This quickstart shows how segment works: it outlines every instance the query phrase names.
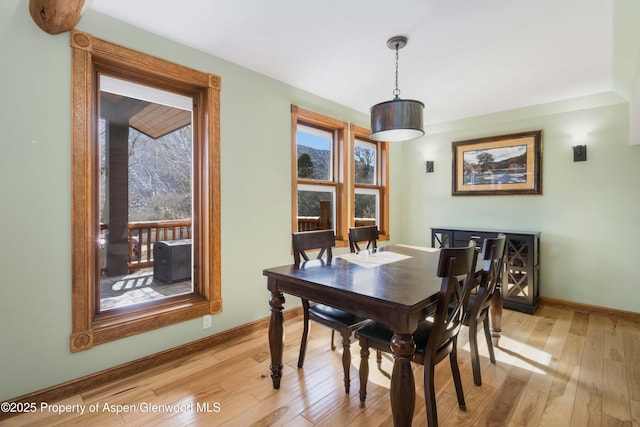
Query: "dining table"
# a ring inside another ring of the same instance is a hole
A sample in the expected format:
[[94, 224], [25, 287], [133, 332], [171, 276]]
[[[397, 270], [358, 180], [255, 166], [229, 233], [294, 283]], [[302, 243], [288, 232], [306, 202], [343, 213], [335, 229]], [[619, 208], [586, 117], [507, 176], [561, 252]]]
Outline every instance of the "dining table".
[[[391, 409], [395, 426], [411, 426], [415, 404], [415, 385], [411, 362], [415, 349], [415, 343], [412, 335], [420, 321], [435, 313], [442, 280], [436, 276], [440, 249], [406, 245], [395, 244], [381, 247], [376, 250], [338, 255], [329, 260], [313, 260], [297, 265], [293, 264], [263, 269], [263, 275], [267, 277], [270, 310], [269, 339], [271, 359], [270, 370], [274, 389], [279, 389], [283, 370], [284, 327], [283, 314], [286, 294], [329, 305], [384, 324], [394, 331], [390, 346], [394, 359], [390, 388]], [[497, 297], [490, 307], [494, 343], [499, 339], [502, 304]]]

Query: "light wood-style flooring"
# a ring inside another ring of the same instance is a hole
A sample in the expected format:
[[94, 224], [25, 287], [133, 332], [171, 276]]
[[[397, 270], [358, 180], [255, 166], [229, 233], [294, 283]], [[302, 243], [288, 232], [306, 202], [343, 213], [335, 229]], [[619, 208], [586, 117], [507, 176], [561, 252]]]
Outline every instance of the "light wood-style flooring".
[[[49, 402], [86, 408], [84, 416], [74, 412], [60, 415], [43, 410], [2, 421], [1, 426], [110, 425], [155, 426], [195, 425], [200, 426], [392, 426], [388, 390], [392, 361], [386, 356], [379, 370], [372, 357], [366, 408], [359, 408], [358, 381], [359, 347], [356, 342], [352, 346], [351, 395], [344, 394], [340, 353], [330, 351], [330, 331], [314, 323], [304, 368], [296, 368], [301, 331], [301, 317], [286, 321], [285, 367], [281, 390], [273, 390], [269, 372], [270, 357], [266, 329], [215, 348], [58, 402]], [[468, 348], [468, 329], [461, 332], [459, 360], [467, 406], [466, 413], [458, 409], [448, 361], [441, 362], [436, 369], [437, 404], [440, 426], [612, 426], [617, 425], [640, 426], [640, 326], [636, 321], [612, 315], [584, 313], [543, 305], [534, 316], [506, 310], [503, 320], [503, 336], [496, 352], [497, 365], [489, 364], [486, 347], [481, 348], [483, 385], [478, 387], [473, 384]], [[414, 425], [426, 425], [422, 388], [422, 366], [414, 365], [416, 381], [416, 405]]]

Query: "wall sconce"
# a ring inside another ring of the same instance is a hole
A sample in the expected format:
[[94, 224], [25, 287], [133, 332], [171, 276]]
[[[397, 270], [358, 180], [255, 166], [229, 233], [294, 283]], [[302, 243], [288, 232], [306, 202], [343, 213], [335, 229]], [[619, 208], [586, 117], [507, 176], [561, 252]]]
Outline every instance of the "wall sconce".
[[587, 159], [587, 146], [585, 145], [577, 145], [573, 146], [573, 161], [575, 162], [586, 161]]
[[426, 171], [426, 173], [430, 173], [434, 172], [434, 161], [433, 161], [427, 160], [429, 161], [425, 161]]

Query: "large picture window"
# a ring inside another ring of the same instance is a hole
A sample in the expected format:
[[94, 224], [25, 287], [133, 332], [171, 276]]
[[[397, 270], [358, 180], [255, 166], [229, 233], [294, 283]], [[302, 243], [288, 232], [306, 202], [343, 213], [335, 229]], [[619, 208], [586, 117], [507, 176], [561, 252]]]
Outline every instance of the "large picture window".
[[97, 39], [86, 33], [73, 31], [71, 36], [73, 105], [72, 164], [73, 277], [71, 351], [81, 351], [105, 342], [221, 311], [220, 264], [219, 100], [220, 77], [200, 72]]
[[99, 71], [98, 80], [100, 90], [98, 138], [99, 142], [100, 198], [100, 280], [98, 313], [143, 304], [193, 292], [192, 233], [193, 165], [192, 98], [109, 76]]

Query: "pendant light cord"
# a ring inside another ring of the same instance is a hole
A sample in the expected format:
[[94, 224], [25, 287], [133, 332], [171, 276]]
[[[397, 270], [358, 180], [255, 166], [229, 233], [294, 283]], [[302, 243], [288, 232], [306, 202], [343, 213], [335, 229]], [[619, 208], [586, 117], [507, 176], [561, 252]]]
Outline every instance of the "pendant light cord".
[[396, 43], [395, 48], [395, 61], [396, 59], [395, 66], [395, 89], [393, 93], [396, 99], [397, 98], [399, 97], [400, 91], [398, 87], [398, 71], [399, 67], [398, 63], [399, 53], [399, 43]]

